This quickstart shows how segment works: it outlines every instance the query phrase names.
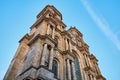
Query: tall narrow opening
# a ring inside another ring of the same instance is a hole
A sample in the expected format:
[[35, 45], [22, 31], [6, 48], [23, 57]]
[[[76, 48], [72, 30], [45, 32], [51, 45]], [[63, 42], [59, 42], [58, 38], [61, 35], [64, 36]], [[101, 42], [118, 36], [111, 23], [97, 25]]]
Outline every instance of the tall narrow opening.
[[75, 56], [74, 60], [74, 64], [75, 70], [76, 80], [82, 80], [81, 71], [80, 73], [80, 68], [79, 64], [80, 64], [76, 55], [74, 54], [77, 54], [74, 50], [73, 53]]
[[56, 60], [53, 60], [52, 67], [52, 72], [54, 73], [54, 77], [57, 78], [58, 74], [58, 64]]
[[76, 80], [82, 80], [81, 76], [80, 69], [79, 65], [78, 60], [79, 59], [75, 58], [74, 63], [75, 65], [74, 66], [75, 68]]

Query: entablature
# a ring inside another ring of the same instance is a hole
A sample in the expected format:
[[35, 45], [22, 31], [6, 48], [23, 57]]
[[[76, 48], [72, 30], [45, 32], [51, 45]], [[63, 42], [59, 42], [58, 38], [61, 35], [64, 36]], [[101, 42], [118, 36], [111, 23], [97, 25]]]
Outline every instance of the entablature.
[[[38, 39], [44, 40], [44, 42], [48, 43], [50, 41], [52, 47], [54, 47], [55, 43], [56, 43], [54, 39], [52, 39], [49, 35], [45, 34], [47, 35], [41, 35], [39, 34], [37, 35], [30, 40], [29, 40], [28, 44], [29, 46], [33, 43]], [[48, 40], [49, 40], [49, 41], [48, 42]]]
[[35, 28], [39, 27], [36, 25], [38, 25], [44, 20], [49, 23], [52, 22], [57, 28], [57, 25], [61, 25], [64, 29], [66, 26], [62, 21], [57, 21], [56, 19], [49, 17], [51, 18], [43, 17], [41, 18], [34, 23], [30, 28], [32, 29], [33, 27], [37, 27]]
[[19, 43], [20, 43], [26, 39], [26, 40], [30, 40], [31, 36], [28, 34], [24, 35], [19, 41]]

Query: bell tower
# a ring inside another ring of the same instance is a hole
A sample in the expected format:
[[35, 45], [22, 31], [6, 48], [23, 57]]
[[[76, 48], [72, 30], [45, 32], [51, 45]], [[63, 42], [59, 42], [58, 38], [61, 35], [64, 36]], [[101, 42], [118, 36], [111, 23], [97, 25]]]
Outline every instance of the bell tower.
[[54, 77], [54, 73], [52, 71], [53, 56], [55, 52], [55, 45], [56, 43], [55, 38], [55, 34], [56, 28], [59, 28], [60, 31], [64, 31], [64, 29], [66, 26], [62, 21], [62, 16], [60, 12], [55, 8], [53, 6], [47, 5], [37, 16], [37, 21], [32, 25], [30, 33], [28, 34], [29, 38], [28, 43], [29, 48], [30, 48], [26, 56], [25, 57], [25, 62], [23, 68], [21, 72], [17, 77], [17, 80], [29, 79], [31, 80], [35, 79], [42, 80], [42, 79], [49, 80], [57, 80], [57, 77]]

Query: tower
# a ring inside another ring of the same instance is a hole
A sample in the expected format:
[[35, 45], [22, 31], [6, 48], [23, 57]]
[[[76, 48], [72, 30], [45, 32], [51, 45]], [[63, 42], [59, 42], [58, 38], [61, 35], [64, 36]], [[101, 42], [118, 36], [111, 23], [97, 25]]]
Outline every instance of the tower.
[[66, 26], [62, 21], [62, 15], [54, 6], [48, 5], [37, 15], [37, 19], [36, 22], [29, 28], [31, 29], [29, 33], [24, 36], [19, 42], [20, 44], [12, 61], [6, 74], [4, 78], [4, 80], [105, 80], [105, 79], [102, 75], [98, 66], [97, 60], [95, 56], [89, 52], [89, 46], [84, 42], [82, 37], [83, 37], [82, 33], [78, 31], [75, 27], [71, 27], [69, 30], [65, 30]]

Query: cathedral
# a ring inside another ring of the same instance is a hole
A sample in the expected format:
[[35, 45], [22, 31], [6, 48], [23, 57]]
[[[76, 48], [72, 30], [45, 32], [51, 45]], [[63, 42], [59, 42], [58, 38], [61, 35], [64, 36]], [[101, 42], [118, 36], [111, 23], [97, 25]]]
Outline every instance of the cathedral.
[[14, 58], [13, 58], [9, 67], [4, 77], [4, 80], [105, 80], [105, 79], [102, 75], [98, 66], [98, 61], [94, 55], [89, 52], [89, 46], [84, 42], [82, 33], [75, 28], [76, 27], [71, 27], [70, 29], [66, 30], [66, 26], [62, 20], [62, 15], [55, 7], [51, 5], [47, 5], [37, 16], [37, 18], [35, 22], [30, 28], [30, 32], [22, 37], [22, 38], [19, 42], [19, 46], [15, 54]]

